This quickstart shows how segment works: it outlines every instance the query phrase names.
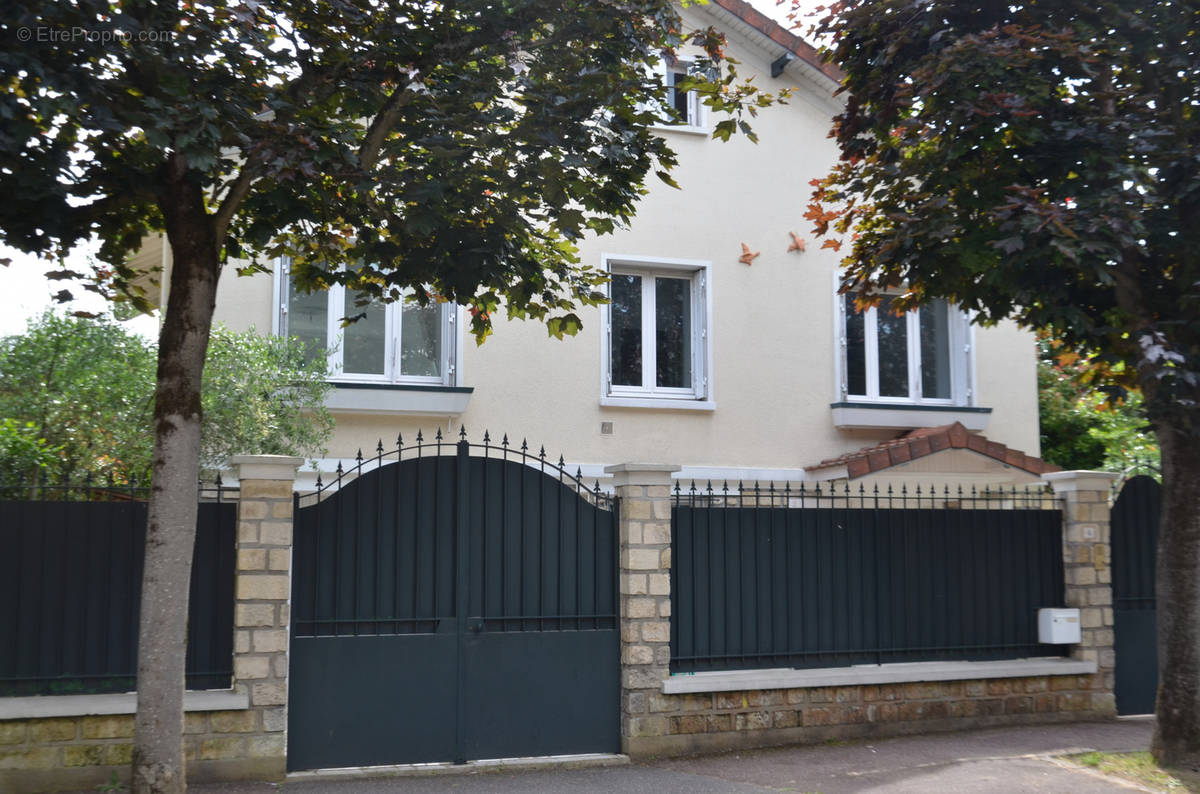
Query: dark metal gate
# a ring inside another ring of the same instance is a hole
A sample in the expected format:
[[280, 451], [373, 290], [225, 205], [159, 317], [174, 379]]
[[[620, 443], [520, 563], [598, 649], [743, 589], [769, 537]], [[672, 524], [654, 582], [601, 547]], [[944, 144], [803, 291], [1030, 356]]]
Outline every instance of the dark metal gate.
[[619, 649], [617, 628], [615, 504], [597, 488], [590, 490], [544, 457], [484, 438], [483, 444], [443, 443], [439, 432], [435, 441], [383, 452], [357, 466], [297, 504], [293, 572], [288, 765], [291, 770], [619, 751]]
[[1112, 509], [1111, 530], [1114, 612], [1114, 639], [1116, 652], [1115, 691], [1117, 711], [1121, 715], [1151, 713], [1155, 708], [1157, 685], [1156, 608], [1155, 591], [1156, 544], [1161, 502], [1159, 482], [1148, 476], [1138, 476], [1126, 481]]

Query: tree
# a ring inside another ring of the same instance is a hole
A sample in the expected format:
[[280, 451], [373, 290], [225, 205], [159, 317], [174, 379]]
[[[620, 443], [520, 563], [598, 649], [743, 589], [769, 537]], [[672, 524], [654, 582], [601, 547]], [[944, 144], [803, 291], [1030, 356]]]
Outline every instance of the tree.
[[55, 451], [53, 458], [23, 469], [30, 479], [41, 470], [54, 482], [81, 478], [90, 473], [100, 477], [111, 476], [120, 481], [146, 482], [150, 468], [150, 446], [145, 429], [150, 421], [154, 383], [155, 352], [151, 344], [106, 318], [83, 319], [47, 312], [29, 321], [23, 334], [0, 338], [0, 417], [34, 426], [36, 435]]
[[830, 56], [844, 70], [846, 105], [835, 124], [842, 159], [816, 189], [809, 215], [832, 248], [849, 241], [843, 287], [869, 300], [882, 289], [901, 289], [901, 308], [940, 296], [976, 313], [983, 324], [1009, 316], [1030, 327], [1050, 329], [1066, 346], [1101, 369], [1110, 389], [1137, 386], [1161, 448], [1164, 492], [1158, 564], [1160, 686], [1153, 751], [1165, 763], [1200, 758], [1200, 572], [1200, 390], [1200, 19], [1200, 6], [1169, 0], [1056, 0], [992, 4], [926, 0], [839, 0], [817, 27], [830, 38]]
[[0, 21], [6, 40], [32, 43], [0, 52], [0, 188], [18, 200], [0, 206], [3, 241], [29, 253], [59, 255], [82, 238], [99, 237], [106, 285], [143, 305], [124, 257], [150, 232], [164, 229], [172, 250], [170, 293], [160, 340], [154, 413], [155, 446], [140, 629], [134, 791], [182, 790], [182, 653], [195, 503], [192, 494], [200, 448], [200, 382], [218, 276], [227, 257], [288, 254], [299, 286], [316, 290], [341, 281], [370, 298], [394, 299], [410, 287], [421, 301], [446, 300], [471, 306], [476, 337], [487, 335], [493, 310], [503, 302], [509, 315], [538, 318], [557, 336], [579, 329], [575, 306], [600, 302], [603, 274], [578, 262], [572, 241], [587, 232], [603, 233], [628, 219], [652, 169], [664, 175], [676, 160], [664, 140], [652, 132], [666, 94], [652, 74], [661, 57], [690, 40], [709, 54], [686, 84], [713, 110], [734, 113], [713, 131], [724, 138], [742, 121], [739, 113], [771, 102], [722, 63], [721, 38], [712, 30], [686, 32], [669, 0], [575, 1], [336, 2], [221, 0], [203, 3], [20, 0]]
[[1119, 473], [1127, 477], [1142, 474], [1160, 477], [1157, 446], [1146, 419], [1142, 397], [1138, 391], [1130, 390], [1118, 401], [1096, 389], [1096, 371], [1070, 351], [1057, 355], [1054, 340], [1043, 336], [1039, 341], [1038, 378], [1041, 457], [1067, 470], [1099, 469]]
[[[13, 420], [11, 457], [1, 457], [0, 470], [32, 477], [44, 471], [51, 481], [79, 480], [89, 475], [145, 483], [150, 475], [153, 438], [145, 432], [151, 416], [155, 384], [156, 346], [107, 318], [78, 318], [47, 312], [29, 322], [25, 333], [0, 339], [0, 419]], [[308, 456], [322, 454], [334, 424], [323, 402], [330, 388], [326, 363], [307, 358], [303, 344], [294, 340], [260, 336], [252, 330], [237, 334], [217, 325], [213, 332], [204, 372], [202, 403], [201, 466], [210, 472], [222, 468], [233, 454], [284, 454]], [[15, 444], [17, 439], [38, 440], [49, 454], [22, 456], [26, 446]]]

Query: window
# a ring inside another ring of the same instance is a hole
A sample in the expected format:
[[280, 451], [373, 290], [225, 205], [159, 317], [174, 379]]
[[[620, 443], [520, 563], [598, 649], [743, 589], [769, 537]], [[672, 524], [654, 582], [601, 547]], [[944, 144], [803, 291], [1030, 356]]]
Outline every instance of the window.
[[606, 404], [621, 405], [621, 398], [687, 401], [704, 401], [708, 396], [708, 338], [707, 263], [660, 260], [623, 260], [610, 261], [610, 303], [606, 306], [605, 397], [611, 400]]
[[950, 405], [966, 405], [971, 397], [968, 382], [968, 326], [965, 316], [940, 299], [900, 316], [890, 312], [892, 297], [884, 296], [876, 307], [858, 311], [851, 295], [841, 296], [843, 360], [841, 391], [843, 399]]
[[[304, 341], [310, 356], [327, 356], [334, 380], [341, 382], [429, 385], [453, 385], [455, 377], [455, 340], [451, 332], [455, 317], [454, 306], [432, 303], [423, 307], [404, 298], [388, 304], [375, 299], [362, 307], [355, 302], [360, 294], [341, 285], [332, 286], [328, 291], [309, 294], [298, 292], [285, 274], [279, 326], [280, 332]], [[343, 327], [342, 320], [348, 317], [360, 317], [356, 321]]]
[[705, 109], [696, 92], [680, 90], [677, 86], [694, 72], [694, 63], [683, 59], [663, 60], [660, 66], [659, 75], [666, 89], [666, 97], [660, 112], [662, 119], [661, 126], [677, 129], [701, 130], [705, 125]]

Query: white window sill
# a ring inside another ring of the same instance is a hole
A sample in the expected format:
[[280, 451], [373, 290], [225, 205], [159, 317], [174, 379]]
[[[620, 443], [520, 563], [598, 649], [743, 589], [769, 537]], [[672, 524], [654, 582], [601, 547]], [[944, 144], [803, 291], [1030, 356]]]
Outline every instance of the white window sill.
[[[40, 696], [0, 698], [0, 720], [132, 714], [136, 713], [137, 697], [135, 692], [127, 693], [79, 695]], [[188, 712], [243, 710], [249, 708], [249, 693], [230, 690], [204, 690], [184, 692], [184, 710]]]
[[987, 427], [992, 409], [964, 406], [891, 403], [876, 403], [861, 401], [848, 401], [831, 404], [834, 426], [839, 429], [881, 428], [896, 429], [911, 429], [925, 427], [935, 427], [960, 422], [969, 431], [982, 431]]
[[600, 400], [600, 406], [664, 410], [707, 411], [714, 411], [716, 407], [715, 400], [694, 400], [646, 397], [602, 396]]
[[1099, 670], [1096, 662], [1053, 657], [974, 662], [918, 662], [800, 670], [788, 668], [703, 672], [673, 675], [662, 683], [663, 694], [679, 694], [754, 690], [869, 685], [919, 682], [1091, 674]]
[[454, 387], [398, 384], [370, 384], [335, 382], [335, 387], [326, 400], [326, 408], [332, 412], [348, 413], [427, 416], [457, 416], [465, 411], [473, 391], [472, 387]]
[[689, 125], [672, 125], [657, 124], [649, 126], [652, 131], [663, 132], [682, 133], [697, 136], [709, 136], [711, 132], [709, 128], [705, 126]]

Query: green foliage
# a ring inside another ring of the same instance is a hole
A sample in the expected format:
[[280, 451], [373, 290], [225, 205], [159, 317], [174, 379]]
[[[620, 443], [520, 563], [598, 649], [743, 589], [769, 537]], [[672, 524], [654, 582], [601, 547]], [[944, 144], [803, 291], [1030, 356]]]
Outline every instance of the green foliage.
[[[92, 475], [145, 482], [149, 475], [153, 437], [150, 428], [156, 361], [155, 346], [109, 319], [71, 318], [48, 312], [30, 322], [26, 332], [0, 341], [0, 481], [41, 470], [55, 480]], [[324, 361], [308, 362], [300, 342], [259, 336], [252, 331], [236, 334], [218, 326], [214, 331], [206, 366], [203, 398], [202, 466], [215, 470], [232, 454], [319, 454], [332, 431], [332, 420], [322, 405], [329, 387]]]
[[31, 479], [41, 469], [51, 467], [57, 458], [58, 450], [49, 446], [44, 438], [40, 437], [34, 424], [29, 422], [22, 423], [10, 418], [0, 419], [0, 482], [13, 483], [23, 479]]
[[1038, 364], [1039, 409], [1042, 458], [1067, 470], [1097, 470], [1105, 463], [1105, 447], [1103, 442], [1091, 434], [1099, 427], [1100, 417], [1093, 411], [1081, 410], [1082, 394], [1076, 382], [1067, 374], [1050, 362], [1043, 359]]
[[236, 334], [218, 325], [214, 330], [205, 366], [202, 400], [204, 419], [201, 460], [203, 467], [217, 468], [235, 454], [275, 454], [313, 456], [322, 453], [334, 427], [333, 419], [323, 405], [330, 388], [325, 358], [306, 357], [303, 343], [290, 338], [266, 337], [251, 331]]
[[152, 347], [138, 336], [129, 333], [110, 319], [70, 318], [48, 312], [30, 321], [24, 334], [0, 339], [0, 417], [34, 427], [34, 432], [54, 454], [52, 462], [39, 457], [52, 479], [77, 478], [86, 474], [143, 479], [150, 468], [149, 432], [156, 356]]
[[1140, 391], [1129, 391], [1122, 400], [1112, 401], [1089, 384], [1090, 371], [1085, 363], [1068, 358], [1065, 362], [1056, 358], [1047, 342], [1039, 346], [1038, 381], [1042, 457], [1068, 470], [1105, 470], [1132, 476], [1139, 474], [1161, 477], [1158, 445], [1148, 424]]
[[843, 159], [817, 187], [809, 215], [832, 248], [849, 242], [844, 287], [868, 294], [905, 285], [904, 306], [941, 296], [975, 312], [984, 324], [1010, 315], [1029, 327], [1052, 328], [1064, 344], [1102, 370], [1109, 388], [1140, 387], [1152, 422], [1193, 436], [1200, 433], [1200, 257], [1200, 169], [1195, 168], [1200, 116], [1200, 7], [1170, 0], [1053, 0], [1036, 3], [973, 4], [946, 0], [839, 0], [819, 28], [832, 37], [831, 56], [845, 72], [846, 108], [835, 124]]
[[687, 31], [670, 0], [627, 0], [617, 3], [536, 0], [314, 4], [306, 0], [248, 3], [226, 0], [200, 4], [17, 1], [0, 24], [12, 41], [18, 28], [38, 32], [93, 32], [0, 51], [0, 189], [23, 200], [0, 206], [0, 228], [7, 243], [36, 254], [55, 254], [94, 234], [101, 239], [101, 288], [127, 292], [135, 306], [145, 308], [125, 259], [149, 231], [165, 229], [180, 258], [206, 249], [204, 267], [217, 269], [217, 253], [249, 259], [287, 254], [299, 285], [318, 290], [340, 280], [372, 297], [396, 298], [406, 286], [426, 299], [454, 301], [474, 307], [472, 329], [480, 340], [491, 330], [491, 305], [504, 301], [510, 316], [549, 320], [553, 336], [577, 332], [576, 306], [599, 303], [605, 274], [578, 261], [574, 244], [584, 233], [609, 231], [629, 219], [651, 169], [664, 176], [677, 162], [664, 137], [652, 131], [666, 95], [653, 70], [664, 56], [688, 45], [705, 53], [687, 84], [707, 106], [740, 121], [777, 99], [739, 78], [714, 29]]

